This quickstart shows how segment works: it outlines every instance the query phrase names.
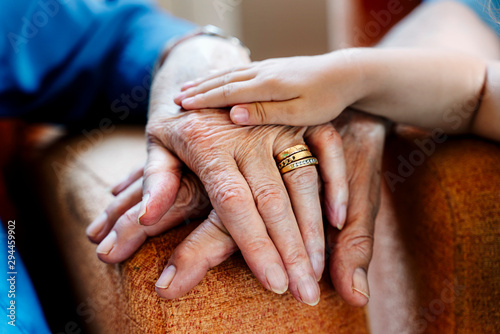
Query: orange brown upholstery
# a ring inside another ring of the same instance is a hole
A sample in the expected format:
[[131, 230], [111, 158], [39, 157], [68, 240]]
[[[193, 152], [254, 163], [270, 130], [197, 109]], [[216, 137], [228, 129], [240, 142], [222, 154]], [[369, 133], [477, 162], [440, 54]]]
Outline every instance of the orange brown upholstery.
[[[394, 321], [388, 306], [396, 297], [391, 294], [398, 291], [405, 295], [408, 319], [399, 322], [406, 323], [411, 333], [497, 333], [500, 329], [500, 314], [497, 309], [500, 291], [500, 145], [475, 139], [449, 139], [442, 143], [435, 143], [435, 151], [429, 155], [416, 142], [422, 142], [422, 138], [406, 133], [393, 137], [387, 145], [386, 166], [384, 174], [391, 173], [399, 175], [398, 168], [405, 173], [404, 181], [395, 183], [395, 192], [389, 192], [393, 223], [397, 225], [402, 248], [389, 256], [402, 256], [399, 262], [401, 266], [383, 276], [375, 277], [380, 270], [380, 259], [373, 261], [371, 269], [375, 275], [370, 276], [372, 285], [385, 287], [386, 294], [377, 299], [374, 295], [372, 300], [387, 312], [377, 319], [371, 319], [372, 329], [380, 329], [380, 323]], [[406, 289], [402, 291], [390, 286], [393, 276], [405, 273]], [[411, 162], [419, 162], [417, 156], [424, 156], [423, 164], [419, 165]], [[377, 248], [384, 241], [378, 239]], [[398, 331], [372, 331], [379, 333]], [[431, 153], [432, 144], [427, 147]], [[389, 262], [398, 262], [385, 258]], [[388, 216], [382, 212], [380, 216]]]
[[240, 254], [234, 255], [221, 265], [211, 270], [201, 283], [187, 295], [177, 300], [162, 300], [155, 294], [154, 285], [174, 248], [193, 228], [194, 224], [185, 225], [147, 241], [133, 257], [119, 265], [106, 265], [97, 259], [95, 248], [85, 237], [85, 228], [106, 206], [113, 197], [106, 189], [113, 183], [126, 176], [132, 168], [145, 161], [145, 143], [143, 131], [138, 128], [118, 128], [112, 134], [106, 135], [101, 142], [89, 149], [84, 149], [89, 141], [82, 137], [61, 141], [43, 156], [43, 166], [40, 177], [44, 203], [79, 300], [80, 306], [87, 313], [83, 320], [88, 323], [89, 331], [93, 333], [277, 333], [367, 333], [364, 309], [350, 307], [341, 300], [334, 290], [327, 276], [321, 280], [322, 300], [315, 308], [298, 303], [289, 293], [279, 296], [264, 289], [248, 269]]
[[[350, 307], [340, 300], [327, 277], [321, 279], [322, 299], [318, 306], [310, 307], [299, 304], [288, 294], [277, 296], [263, 289], [250, 272], [240, 255], [235, 255], [221, 265], [211, 270], [201, 284], [184, 297], [173, 301], [160, 300], [155, 294], [154, 285], [172, 250], [195, 225], [185, 225], [150, 240], [130, 259], [119, 265], [105, 265], [96, 258], [94, 246], [85, 238], [85, 228], [113, 197], [106, 189], [145, 159], [145, 148], [142, 130], [134, 128], [119, 128], [92, 148], [81, 152], [76, 149], [87, 139], [75, 138], [60, 142], [45, 155], [40, 179], [46, 208], [79, 299], [84, 307], [94, 311], [88, 324], [91, 332], [96, 333], [229, 332], [266, 332], [367, 333], [364, 310]], [[496, 144], [470, 139], [448, 139], [445, 143], [437, 144], [435, 150], [402, 181], [395, 183], [395, 192], [386, 189], [376, 231], [376, 249], [370, 272], [372, 295], [369, 316], [373, 333], [390, 333], [387, 326], [406, 326], [410, 333], [492, 333], [500, 329], [500, 318], [496, 307], [500, 291], [500, 147]], [[405, 133], [393, 137], [387, 145], [385, 173], [399, 174], [400, 161], [410, 161], [413, 152], [423, 150], [413, 142], [420, 137]], [[384, 248], [397, 237], [400, 249], [388, 253]], [[397, 228], [397, 234], [386, 230], [389, 223]], [[67, 147], [74, 147], [76, 155], [70, 155]], [[396, 318], [402, 311], [408, 318]]]

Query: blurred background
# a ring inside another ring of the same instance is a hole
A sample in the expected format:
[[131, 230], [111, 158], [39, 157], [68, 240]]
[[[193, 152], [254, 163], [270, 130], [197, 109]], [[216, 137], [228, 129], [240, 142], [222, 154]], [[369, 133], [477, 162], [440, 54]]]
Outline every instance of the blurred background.
[[212, 24], [239, 38], [251, 49], [253, 60], [260, 60], [273, 57], [320, 54], [329, 51], [330, 47], [328, 32], [327, 18], [330, 7], [328, 0], [190, 0], [158, 0], [161, 6], [175, 15], [184, 18], [201, 25]]

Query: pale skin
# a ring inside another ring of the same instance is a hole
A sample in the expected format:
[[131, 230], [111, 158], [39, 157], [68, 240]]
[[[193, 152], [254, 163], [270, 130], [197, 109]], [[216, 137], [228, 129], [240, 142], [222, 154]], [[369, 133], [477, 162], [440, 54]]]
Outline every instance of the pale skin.
[[486, 61], [480, 58], [454, 51], [434, 50], [419, 48], [361, 48], [343, 50], [319, 56], [272, 59], [225, 71], [183, 85], [184, 92], [176, 96], [175, 101], [185, 109], [223, 107], [232, 106], [230, 115], [233, 122], [242, 125], [270, 124], [307, 125], [321, 124], [337, 117], [347, 106], [397, 122], [427, 128], [439, 128], [449, 133], [471, 133], [500, 142], [500, 61]]

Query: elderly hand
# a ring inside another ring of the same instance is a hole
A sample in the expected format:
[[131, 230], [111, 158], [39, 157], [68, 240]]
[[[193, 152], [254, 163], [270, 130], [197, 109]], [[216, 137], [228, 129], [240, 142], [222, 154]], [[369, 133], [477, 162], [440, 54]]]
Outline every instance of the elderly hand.
[[363, 306], [368, 302], [370, 293], [367, 277], [367, 273], [373, 249], [374, 226], [380, 203], [380, 186], [383, 151], [386, 131], [389, 124], [381, 119], [365, 114], [352, 111], [346, 111], [333, 123], [342, 138], [346, 162], [347, 178], [349, 190], [349, 203], [347, 211], [347, 218], [344, 229], [339, 232], [334, 229], [327, 229], [327, 242], [331, 251], [329, 263], [330, 276], [337, 291], [349, 304], [356, 306]]
[[[340, 165], [327, 171], [331, 166], [320, 164], [321, 174], [331, 176], [324, 180], [325, 193], [345, 187], [345, 172], [349, 183], [349, 203], [347, 211], [347, 221], [343, 230], [339, 232], [330, 226], [327, 232], [327, 239], [331, 249], [330, 266], [330, 276], [335, 287], [342, 298], [352, 305], [363, 306], [368, 302], [370, 293], [366, 275], [372, 255], [374, 222], [378, 209], [381, 160], [385, 133], [385, 125], [375, 118], [358, 113], [350, 112], [345, 114], [335, 122], [342, 137], [334, 130], [331, 123], [307, 130], [305, 140], [319, 158], [332, 153], [337, 161], [344, 161], [344, 147], [347, 166], [347, 170]], [[143, 243], [147, 236], [156, 235], [192, 217], [193, 208], [203, 208], [203, 212], [195, 211], [197, 217], [209, 211], [201, 183], [191, 174], [184, 175], [179, 195], [183, 200], [177, 200], [168, 213], [164, 215], [155, 226], [140, 226], [136, 222], [140, 207], [136, 204], [127, 214], [122, 214], [130, 207], [140, 201], [140, 180], [133, 183], [141, 174], [135, 172], [133, 177], [124, 184], [120, 185], [117, 189], [125, 189], [108, 208], [108, 217], [104, 231], [94, 242], [99, 242], [111, 228], [117, 232], [116, 246], [110, 254], [99, 257], [107, 262], [115, 263], [126, 259]], [[168, 289], [157, 288], [158, 293], [165, 298], [176, 298], [182, 296], [202, 280], [208, 269], [219, 264], [237, 250], [236, 244], [215, 212], [213, 210], [208, 218], [197, 227], [176, 249], [170, 258], [167, 267], [174, 266], [176, 272], [165, 270], [162, 276], [170, 280]], [[329, 204], [325, 203], [326, 213], [335, 214], [336, 211], [327, 210]]]
[[[173, 50], [156, 76], [151, 91], [149, 120], [147, 125], [148, 159], [144, 172], [142, 203], [124, 214], [127, 220], [135, 215], [143, 226], [154, 226], [161, 222], [175, 201], [181, 178], [181, 160], [198, 176], [205, 189], [217, 215], [240, 249], [247, 263], [259, 281], [268, 289], [280, 294], [289, 289], [297, 300], [314, 306], [319, 300], [319, 288], [317, 281], [324, 269], [324, 237], [316, 168], [312, 166], [297, 169], [281, 176], [273, 158], [284, 149], [304, 142], [303, 136], [307, 129], [281, 126], [239, 127], [231, 122], [226, 112], [218, 110], [183, 112], [173, 102], [173, 96], [183, 81], [208, 70], [211, 66], [220, 67], [242, 62], [241, 51], [226, 41], [211, 37], [196, 37], [182, 43]], [[176, 276], [182, 264], [167, 266], [157, 283], [157, 290], [160, 295], [166, 297], [178, 296], [179, 289], [175, 288]], [[114, 262], [114, 253], [119, 251], [120, 229], [115, 229], [103, 239], [97, 249], [99, 257], [104, 261]], [[345, 186], [329, 191], [330, 206], [336, 212], [332, 221], [335, 225], [343, 225], [347, 195]], [[336, 170], [336, 151], [332, 150], [322, 154], [314, 152], [325, 169]], [[340, 173], [332, 173], [330, 178], [346, 180]]]
[[[279, 126], [271, 127], [240, 127], [233, 125], [225, 111], [192, 112], [176, 117], [150, 119], [147, 129], [149, 142], [163, 146], [180, 158], [200, 179], [206, 190], [216, 213], [240, 249], [248, 265], [262, 284], [267, 288], [277, 293], [286, 292], [288, 285], [293, 295], [302, 302], [313, 305], [319, 301], [319, 287], [316, 280], [321, 276], [324, 266], [324, 242], [321, 209], [318, 193], [318, 182], [316, 170], [311, 166], [295, 170], [282, 176], [277, 169], [274, 157], [284, 149], [304, 142], [303, 136], [306, 129]], [[155, 221], [144, 214], [139, 217], [142, 224], [151, 225]], [[159, 286], [167, 287], [170, 282], [163, 282], [160, 278]], [[147, 199], [142, 212], [148, 213]], [[152, 197], [160, 195], [146, 192]]]
[[[180, 223], [188, 218], [195, 218], [207, 213], [209, 209], [209, 204], [199, 180], [191, 173], [183, 175], [181, 182], [181, 186], [174, 204], [170, 209], [155, 225], [145, 226], [137, 224], [137, 218], [140, 212], [140, 202], [142, 175], [140, 170], [133, 173], [131, 177], [113, 190], [117, 197], [106, 210], [106, 214], [92, 223], [87, 232], [92, 241], [99, 242], [108, 234], [112, 236], [114, 245], [111, 251], [106, 254], [100, 253], [99, 257], [106, 262], [115, 263], [124, 260], [136, 251], [148, 236], [156, 235]], [[159, 281], [157, 290], [160, 295], [167, 298], [174, 298], [182, 296], [198, 283], [203, 277], [208, 269], [219, 264], [238, 249], [235, 243], [216, 213], [212, 211], [208, 218], [179, 245], [171, 257], [165, 271]], [[329, 172], [328, 180], [325, 184], [325, 190], [328, 197], [337, 196], [336, 200], [345, 201], [347, 197], [345, 179], [345, 169], [338, 162], [343, 162], [342, 149], [340, 138], [331, 125], [312, 128], [306, 132], [306, 138], [313, 152], [322, 160], [334, 159], [338, 164], [330, 164], [320, 165], [322, 173]], [[338, 211], [327, 205], [327, 213], [333, 221], [337, 221], [339, 217], [334, 216]], [[193, 210], [199, 207], [203, 210], [196, 210], [193, 215]], [[165, 285], [161, 282], [166, 280], [170, 282]], [[320, 240], [320, 244], [312, 246], [318, 247], [323, 245]], [[308, 241], [307, 233], [303, 238]], [[305, 183], [306, 188], [310, 185]]]

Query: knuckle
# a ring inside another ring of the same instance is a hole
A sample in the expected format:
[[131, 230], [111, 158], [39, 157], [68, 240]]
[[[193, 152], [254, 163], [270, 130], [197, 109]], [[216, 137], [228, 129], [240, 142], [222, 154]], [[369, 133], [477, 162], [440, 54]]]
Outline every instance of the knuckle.
[[354, 252], [357, 254], [362, 256], [365, 260], [370, 260], [372, 256], [373, 242], [373, 232], [365, 228], [358, 228], [349, 232], [351, 233], [340, 234], [339, 237], [338, 243], [336, 244], [336, 248], [340, 249], [347, 254]]
[[[303, 236], [308, 236], [313, 238], [317, 238], [321, 239], [322, 242], [323, 240], [323, 234], [324, 230], [323, 227], [323, 223], [321, 219], [317, 220], [309, 219], [311, 220], [306, 220], [302, 226], [301, 224], [301, 234], [303, 234]], [[314, 239], [314, 243], [321, 245], [316, 241], [318, 240]]]
[[234, 84], [230, 83], [226, 84], [222, 87], [222, 94], [225, 99], [229, 99], [233, 92], [234, 88]]
[[291, 246], [285, 253], [283, 257], [283, 261], [286, 267], [291, 266], [296, 266], [301, 264], [307, 261], [308, 259], [307, 255], [305, 251], [302, 247], [295, 246]]
[[106, 207], [105, 212], [108, 217], [108, 219], [111, 217], [115, 217], [115, 216], [117, 213], [122, 211], [124, 207], [124, 203], [120, 202], [122, 201], [114, 200]]
[[287, 183], [294, 191], [305, 192], [317, 192], [318, 175], [316, 169], [312, 166], [308, 166], [296, 170], [286, 174], [285, 175]]
[[270, 247], [272, 247], [272, 243], [270, 239], [266, 237], [256, 237], [258, 238], [253, 238], [252, 241], [247, 244], [245, 248], [246, 252], [253, 254], [264, 253], [268, 253]]
[[229, 83], [230, 81], [231, 83], [232, 75], [233, 72], [231, 70], [231, 72], [224, 74], [221, 79], [222, 79], [222, 84], [224, 84], [224, 85]]
[[144, 176], [146, 180], [149, 176], [162, 172], [164, 168], [163, 168], [161, 163], [157, 161], [151, 160], [150, 159], [144, 168]]
[[130, 209], [125, 212], [119, 220], [118, 222], [120, 223], [131, 222], [136, 222], [138, 218], [137, 211]]
[[241, 209], [248, 206], [248, 194], [246, 189], [241, 185], [229, 184], [231, 183], [226, 181], [215, 188], [214, 193], [214, 198], [218, 205], [222, 207], [230, 214], [236, 214], [241, 215]]
[[175, 250], [173, 256], [173, 260], [178, 263], [191, 263], [193, 259], [199, 257], [198, 254], [200, 254], [199, 247], [199, 243], [192, 239], [193, 238], [188, 238], [183, 241]]
[[279, 76], [275, 75], [268, 75], [264, 80], [264, 85], [268, 87], [269, 88], [273, 88], [278, 86], [282, 83], [282, 79]]
[[267, 117], [265, 116], [267, 115], [263, 103], [259, 102], [255, 102], [257, 103], [254, 103], [255, 107], [255, 111], [254, 116], [255, 117], [257, 121], [262, 123], [266, 121]]
[[181, 181], [181, 185], [176, 196], [176, 206], [180, 208], [189, 208], [201, 205], [205, 206], [204, 199], [205, 195], [203, 187], [199, 183], [196, 178], [193, 174], [187, 174], [182, 177]]
[[321, 141], [323, 141], [330, 144], [335, 146], [342, 147], [342, 139], [340, 135], [332, 126], [327, 126], [329, 127], [322, 127], [319, 133], [319, 137], [321, 137]]
[[287, 211], [287, 205], [289, 201], [288, 195], [284, 189], [279, 185], [271, 182], [263, 185], [255, 189], [254, 190], [256, 204], [260, 212], [264, 219], [269, 219], [270, 221], [265, 223], [268, 224], [279, 223], [286, 219]]

